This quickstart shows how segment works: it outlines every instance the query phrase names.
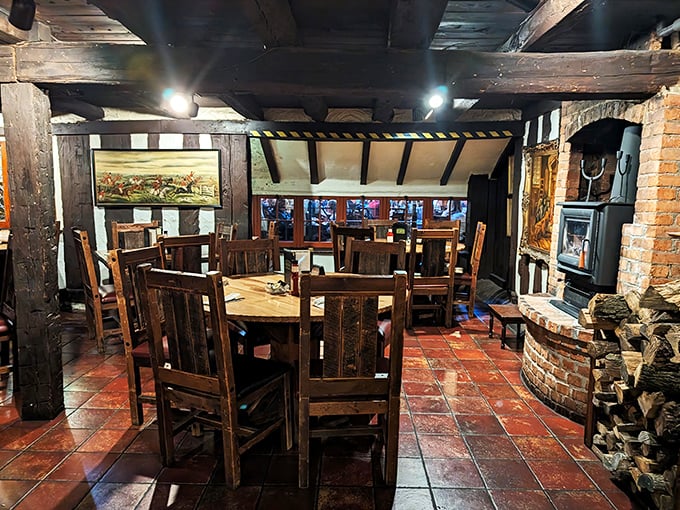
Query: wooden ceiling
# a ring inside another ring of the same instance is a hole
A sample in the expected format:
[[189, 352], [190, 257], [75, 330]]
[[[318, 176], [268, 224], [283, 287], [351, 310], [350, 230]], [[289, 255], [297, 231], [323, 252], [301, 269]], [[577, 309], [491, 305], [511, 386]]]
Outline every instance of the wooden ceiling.
[[[647, 97], [662, 85], [677, 81], [674, 52], [664, 52], [660, 60], [645, 54], [606, 56], [586, 52], [615, 51], [635, 44], [647, 50], [653, 29], [669, 25], [680, 16], [680, 1], [661, 0], [544, 0], [472, 0], [149, 0], [37, 0], [36, 24], [30, 33], [17, 30], [5, 18], [13, 0], [0, 0], [0, 43], [0, 61], [3, 48], [18, 48], [6, 59], [16, 62], [16, 75], [0, 76], [0, 81], [23, 80], [40, 83], [65, 105], [79, 101], [99, 107], [113, 106], [158, 114], [158, 93], [173, 77], [199, 95], [199, 104], [227, 104], [248, 119], [263, 120], [271, 108], [297, 108], [313, 120], [324, 121], [332, 108], [359, 108], [371, 110], [373, 120], [392, 121], [395, 110], [410, 110], [415, 121], [421, 120], [427, 110], [422, 101], [427, 89], [446, 82], [456, 97], [478, 100], [473, 110], [523, 108], [536, 100], [593, 97]], [[449, 106], [437, 113], [437, 120], [455, 120], [460, 112]], [[657, 38], [657, 47], [669, 47], [669, 42]], [[110, 69], [116, 59], [121, 59], [115, 73]], [[636, 69], [634, 80], [625, 68]], [[525, 52], [520, 59], [507, 54]]]

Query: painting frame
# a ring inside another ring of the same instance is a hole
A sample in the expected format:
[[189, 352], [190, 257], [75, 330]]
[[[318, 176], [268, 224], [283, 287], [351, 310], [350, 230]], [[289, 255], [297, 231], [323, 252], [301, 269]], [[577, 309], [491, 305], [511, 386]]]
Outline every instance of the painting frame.
[[6, 141], [0, 141], [0, 210], [0, 229], [6, 229], [10, 228], [10, 201], [8, 179], [8, 165], [6, 145]]
[[198, 208], [220, 208], [222, 204], [221, 153], [220, 149], [91, 149], [91, 161], [94, 205], [100, 207], [132, 207], [136, 206]]
[[524, 148], [523, 155], [525, 170], [525, 179], [522, 199], [523, 227], [520, 245], [520, 253], [529, 255], [534, 259], [549, 263], [554, 219], [554, 201], [558, 164], [558, 140]]

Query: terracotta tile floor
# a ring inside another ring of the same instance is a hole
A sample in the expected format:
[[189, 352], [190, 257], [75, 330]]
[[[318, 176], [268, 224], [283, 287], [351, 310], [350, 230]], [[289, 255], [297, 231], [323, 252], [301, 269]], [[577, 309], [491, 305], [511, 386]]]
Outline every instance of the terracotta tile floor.
[[63, 321], [66, 327], [63, 343], [65, 411], [49, 422], [22, 422], [16, 413], [11, 387], [0, 394], [0, 508], [43, 509], [146, 508], [317, 509], [464, 509], [528, 510], [533, 509], [639, 509], [613, 482], [582, 441], [582, 427], [558, 415], [539, 402], [525, 389], [519, 378], [521, 354], [510, 349], [501, 350], [498, 335], [491, 340], [487, 334], [488, 317], [480, 312], [474, 320], [460, 315], [458, 325], [451, 330], [420, 326], [407, 335], [404, 364], [398, 487], [391, 490], [373, 482], [377, 467], [371, 463], [369, 440], [336, 440], [314, 444], [310, 490], [298, 490], [296, 453], [280, 453], [276, 444], [264, 444], [242, 458], [242, 487], [235, 492], [224, 487], [220, 452], [211, 432], [198, 439], [186, 434], [178, 439], [178, 464], [166, 469], [160, 463], [153, 408], [146, 408], [143, 427], [131, 427], [127, 403], [122, 346], [111, 341], [104, 356], [97, 354], [94, 342], [87, 339], [80, 313], [64, 314]]

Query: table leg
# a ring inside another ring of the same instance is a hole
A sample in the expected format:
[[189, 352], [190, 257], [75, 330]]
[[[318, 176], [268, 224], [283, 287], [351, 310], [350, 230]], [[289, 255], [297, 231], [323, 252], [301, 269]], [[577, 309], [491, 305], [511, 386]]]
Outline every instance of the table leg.
[[502, 322], [501, 341], [501, 349], [503, 349], [505, 348], [506, 338], [506, 328], [507, 324], [503, 322]]
[[489, 333], [489, 337], [492, 338], [493, 336], [493, 332], [494, 316], [492, 311], [490, 314]]

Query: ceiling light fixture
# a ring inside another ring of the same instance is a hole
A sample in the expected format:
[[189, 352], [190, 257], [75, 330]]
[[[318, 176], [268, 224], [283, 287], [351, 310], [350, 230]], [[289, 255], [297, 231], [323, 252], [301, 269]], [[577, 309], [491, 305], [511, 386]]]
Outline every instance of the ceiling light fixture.
[[36, 5], [34, 0], [13, 0], [8, 20], [12, 25], [21, 30], [27, 31], [31, 30], [35, 15]]
[[435, 110], [441, 107], [447, 101], [448, 93], [448, 89], [444, 86], [438, 86], [433, 90], [427, 98], [426, 103], [429, 109]]
[[185, 93], [176, 91], [172, 89], [167, 89], [163, 92], [163, 96], [165, 107], [171, 114], [183, 117], [196, 117], [198, 110], [198, 105], [194, 100], [192, 94]]

